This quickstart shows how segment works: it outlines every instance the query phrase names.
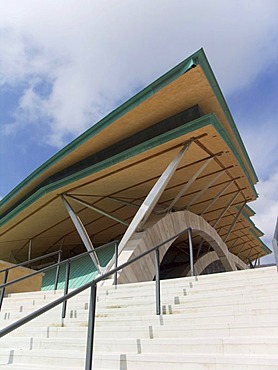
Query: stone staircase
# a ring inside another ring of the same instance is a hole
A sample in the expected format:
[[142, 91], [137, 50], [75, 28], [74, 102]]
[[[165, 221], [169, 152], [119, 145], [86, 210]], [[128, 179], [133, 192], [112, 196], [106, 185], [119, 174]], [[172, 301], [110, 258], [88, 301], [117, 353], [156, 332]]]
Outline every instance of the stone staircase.
[[[213, 370], [278, 369], [278, 275], [275, 266], [253, 270], [249, 270], [187, 278], [161, 281], [162, 316], [155, 315], [155, 287], [153, 282], [123, 285], [117, 287], [99, 286], [98, 290], [94, 354], [94, 369], [117, 369], [121, 370], [146, 369], [174, 370], [178, 369], [191, 370]], [[61, 307], [57, 307], [1, 339], [0, 340], [0, 370], [47, 369], [52, 370], [65, 369], [69, 370], [84, 369], [89, 293], [86, 291], [68, 301], [67, 316], [63, 321], [61, 317]], [[0, 317], [1, 328], [62, 295], [62, 291], [41, 292], [13, 294], [5, 299]]]

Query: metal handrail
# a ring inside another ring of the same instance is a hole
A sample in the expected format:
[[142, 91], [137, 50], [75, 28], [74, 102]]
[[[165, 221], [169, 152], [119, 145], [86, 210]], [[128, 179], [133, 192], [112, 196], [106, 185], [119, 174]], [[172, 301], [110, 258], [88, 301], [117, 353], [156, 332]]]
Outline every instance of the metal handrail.
[[[11, 281], [4, 284], [0, 285], [0, 289], [11, 285], [34, 276], [40, 273], [42, 273], [51, 269], [55, 267], [60, 266], [63, 264], [67, 263], [68, 261], [72, 261], [80, 258], [91, 253], [93, 253], [96, 251], [98, 251], [106, 247], [110, 244], [112, 244], [116, 242], [117, 241], [113, 241], [105, 244], [99, 247], [95, 250], [89, 251], [87, 251], [83, 253], [69, 258], [59, 262], [57, 262], [49, 266], [47, 266], [30, 274]], [[13, 267], [17, 267], [19, 265], [17, 265]]]
[[[61, 250], [58, 251], [52, 252], [45, 255], [34, 258], [31, 260], [25, 261], [20, 263], [16, 265], [11, 266], [4, 269], [0, 270], [0, 273], [4, 273], [3, 284], [0, 285], [0, 291], [1, 289], [0, 296], [0, 311], [1, 311], [3, 300], [5, 293], [6, 286], [11, 285], [22, 280], [27, 279], [31, 275], [33, 276], [37, 274], [42, 273], [42, 269], [18, 279], [13, 280], [7, 283], [8, 279], [9, 271], [18, 267], [22, 267], [26, 265], [29, 265], [30, 263], [38, 261], [44, 258], [53, 256], [58, 254], [58, 262], [60, 262], [61, 254]], [[52, 265], [49, 267], [51, 268], [54, 266]], [[58, 266], [57, 268], [57, 275], [58, 273]]]
[[24, 266], [42, 259], [48, 257], [50, 257], [59, 253], [61, 251], [56, 251], [48, 254], [37, 257], [27, 261], [22, 262], [12, 266], [5, 268], [1, 270], [0, 269], [0, 273], [19, 267], [23, 267]]
[[[192, 229], [189, 227], [153, 247], [128, 261], [114, 268], [91, 281], [55, 300], [13, 323], [0, 330], [0, 338], [4, 336], [48, 311], [89, 288], [91, 288], [90, 299], [90, 303], [88, 323], [87, 340], [86, 355], [85, 370], [92, 370], [93, 347], [94, 331], [95, 317], [96, 299], [97, 283], [105, 279], [149, 254], [155, 251], [156, 259], [156, 314], [161, 315], [160, 290], [159, 261], [159, 249], [164, 245], [175, 239], [187, 231], [190, 239], [192, 234]], [[192, 273], [194, 276], [193, 266], [190, 259], [190, 265]]]
[[[8, 274], [10, 269], [15, 268], [21, 266], [26, 262], [4, 269], [3, 272], [5, 273], [3, 282], [0, 286], [1, 291], [0, 296], [0, 312], [1, 310], [4, 296], [6, 287], [10, 286], [37, 275], [45, 272], [54, 268], [56, 268], [56, 274], [54, 286], [54, 290], [57, 290], [60, 266], [67, 263], [85, 256], [95, 252], [95, 250], [87, 251], [83, 253], [65, 260], [61, 261], [61, 257], [62, 249], [57, 252], [53, 252], [47, 255], [48, 256], [55, 254], [58, 254], [58, 261], [49, 266], [47, 266], [39, 270], [33, 272], [29, 274], [13, 280], [8, 282]], [[114, 241], [105, 244], [97, 248], [98, 251], [104, 248], [113, 243], [118, 243], [118, 241]], [[40, 256], [32, 260], [39, 260], [46, 256]], [[117, 260], [117, 255], [116, 258]]]

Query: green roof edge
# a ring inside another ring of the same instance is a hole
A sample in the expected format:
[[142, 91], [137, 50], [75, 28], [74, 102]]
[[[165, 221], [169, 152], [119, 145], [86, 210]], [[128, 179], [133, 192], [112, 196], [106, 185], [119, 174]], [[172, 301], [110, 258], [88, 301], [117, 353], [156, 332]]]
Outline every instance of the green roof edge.
[[244, 208], [248, 209], [246, 210], [248, 211], [253, 215], [251, 217], [255, 215], [257, 213], [247, 204], [246, 203]]
[[198, 57], [199, 63], [201, 66], [220, 104], [223, 111], [226, 116], [234, 134], [239, 144], [244, 155], [251, 170], [253, 175], [257, 182], [259, 181], [254, 168], [252, 164], [248, 154], [242, 140], [231, 113], [226, 101], [219, 85], [210, 65], [203, 48], [199, 49]]
[[8, 221], [27, 207], [43, 196], [52, 191], [61, 187], [69, 184], [93, 173], [95, 173], [114, 164], [130, 158], [149, 149], [151, 149], [166, 142], [197, 129], [205, 126], [209, 124], [212, 124], [229, 147], [239, 162], [244, 172], [245, 172], [250, 185], [254, 188], [248, 173], [245, 168], [244, 164], [241, 159], [228, 135], [215, 115], [216, 114], [211, 113], [194, 120], [184, 125], [142, 143], [130, 149], [120, 153], [114, 156], [67, 177], [45, 186], [41, 188], [0, 220], [0, 226], [4, 225]]
[[83, 133], [60, 150], [49, 159], [37, 168], [0, 201], [0, 206], [4, 204], [8, 201], [19, 191], [44, 171], [63, 158], [87, 140], [92, 137], [117, 119], [148, 98], [169, 83], [190, 69], [194, 64], [193, 58], [200, 52], [198, 51], [183, 61], [136, 94], [89, 128]]
[[255, 230], [249, 229], [250, 233], [253, 234], [253, 235], [261, 244], [262, 249], [268, 254], [271, 254], [272, 252], [272, 250], [267, 247], [262, 240], [258, 237], [254, 231]]
[[[246, 214], [243, 209], [242, 214], [247, 220], [250, 224], [251, 226], [252, 227], [248, 229], [253, 236], [260, 242], [261, 246], [261, 247], [267, 254], [271, 254], [272, 252], [272, 250], [268, 248], [265, 244], [256, 233], [255, 230], [261, 234], [263, 234], [262, 237], [264, 234], [259, 228], [258, 229], [254, 223], [247, 214]], [[238, 209], [239, 209], [239, 206], [235, 207]], [[253, 210], [249, 207], [250, 208], [251, 212]], [[248, 207], [247, 205], [244, 206], [246, 206]]]
[[[32, 181], [44, 171], [63, 158], [87, 140], [108, 126], [117, 119], [148, 98], [175, 79], [185, 73], [196, 64], [200, 64], [219, 102], [223, 111], [227, 118], [251, 169], [257, 181], [258, 180], [248, 155], [245, 149], [242, 141], [223, 95], [207, 59], [203, 49], [201, 48], [160, 77], [125, 102], [84, 132], [70, 143], [68, 144], [40, 166], [28, 176], [0, 201], [0, 206], [2, 206], [6, 203], [19, 191], [23, 189], [26, 185]], [[248, 172], [248, 179], [250, 183], [250, 177], [248, 171], [245, 171], [246, 175]], [[257, 193], [251, 181], [251, 182], [257, 198]]]

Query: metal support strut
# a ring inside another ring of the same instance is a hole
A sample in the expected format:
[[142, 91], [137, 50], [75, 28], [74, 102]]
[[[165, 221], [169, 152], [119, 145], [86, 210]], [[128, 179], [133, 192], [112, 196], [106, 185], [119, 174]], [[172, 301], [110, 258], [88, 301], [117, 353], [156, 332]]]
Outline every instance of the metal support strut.
[[[115, 266], [113, 267], [117, 268], [118, 266], [118, 242], [115, 242]], [[117, 270], [114, 275], [114, 284], [116, 288], [117, 285]]]
[[159, 315], [161, 314], [161, 305], [160, 286], [160, 268], [159, 266], [160, 264], [159, 249], [156, 249], [155, 252], [155, 258], [156, 276], [156, 314]]
[[78, 233], [86, 248], [89, 252], [93, 250], [94, 252], [95, 253], [90, 253], [90, 255], [93, 262], [99, 273], [100, 274], [102, 274], [102, 269], [99, 262], [98, 257], [96, 253], [92, 243], [86, 230], [80, 219], [75, 213], [68, 202], [63, 195], [61, 197], [72, 221], [75, 226]]
[[[1, 310], [3, 301], [5, 292], [5, 288], [4, 286], [1, 290], [0, 297], [0, 312]], [[9, 270], [5, 270], [4, 275], [3, 283], [2, 283], [3, 285], [7, 283]]]
[[[190, 141], [185, 144], [165, 170], [159, 178], [143, 202], [135, 215], [122, 238], [118, 248], [118, 253], [120, 254], [136, 230], [141, 229], [144, 225], [152, 211], [153, 210], [162, 194], [175, 172], [184, 155], [188, 149], [192, 141]], [[114, 263], [113, 258], [106, 267], [106, 271], [109, 271]]]
[[62, 250], [59, 250], [57, 264], [56, 271], [55, 280], [54, 287], [54, 291], [56, 291], [58, 286], [59, 275], [60, 271], [60, 264], [61, 260]]
[[90, 370], [92, 369], [93, 357], [93, 347], [94, 337], [95, 317], [96, 304], [97, 292], [97, 284], [93, 284], [91, 287], [90, 297], [89, 316], [88, 320], [87, 339], [86, 357], [85, 364], [85, 370]]
[[[68, 293], [69, 282], [70, 276], [70, 260], [68, 260], [67, 263], [66, 267], [65, 280], [64, 291], [64, 295], [67, 295]], [[63, 320], [66, 316], [67, 300], [63, 302], [62, 311], [62, 318]]]
[[189, 245], [190, 257], [190, 266], [191, 276], [192, 276], [196, 275], [194, 273], [194, 267], [193, 256], [193, 252], [192, 235], [192, 230], [190, 227], [188, 230]]

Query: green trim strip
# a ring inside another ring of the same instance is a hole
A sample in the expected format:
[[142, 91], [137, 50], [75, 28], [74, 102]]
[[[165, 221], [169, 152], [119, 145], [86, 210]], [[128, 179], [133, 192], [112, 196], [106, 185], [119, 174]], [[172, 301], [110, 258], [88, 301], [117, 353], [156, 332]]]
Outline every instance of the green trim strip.
[[250, 224], [252, 227], [254, 232], [255, 232], [254, 230], [256, 230], [258, 234], [260, 234], [262, 237], [264, 234], [260, 229], [255, 226], [254, 222], [250, 219], [249, 215], [244, 212], [244, 211], [243, 209], [242, 214], [245, 218]]
[[62, 149], [38, 168], [17, 186], [5, 197], [0, 202], [0, 206], [2, 206], [13, 198], [14, 195], [23, 189], [27, 185], [60, 160], [76, 149], [90, 138], [95, 135], [132, 109], [147, 99], [168, 84], [189, 70], [197, 64], [200, 64], [216, 96], [223, 111], [226, 116], [244, 155], [251, 169], [256, 180], [258, 180], [242, 141], [235, 124], [229, 109], [222, 93], [202, 48], [183, 61], [145, 88], [124, 103], [82, 134], [77, 138]]
[[242, 168], [247, 175], [247, 178], [252, 188], [255, 189], [241, 159], [228, 136], [217, 118], [214, 114], [209, 114], [199, 118], [176, 128], [152, 139], [148, 140], [143, 143], [133, 147], [132, 149], [127, 150], [83, 170], [55, 182], [47, 185], [36, 192], [5, 216], [0, 222], [0, 226], [4, 225], [7, 222], [19, 213], [39, 199], [50, 192], [56, 190], [73, 182], [112, 166], [123, 161], [133, 157], [148, 150], [156, 147], [181, 136], [208, 125], [212, 124], [216, 130], [229, 147], [239, 162]]
[[271, 249], [270, 249], [263, 243], [261, 239], [259, 239], [259, 238], [254, 231], [255, 230], [249, 229], [250, 233], [254, 235], [253, 236], [261, 243], [261, 248], [268, 254], [269, 254], [273, 253]]
[[257, 198], [257, 193], [253, 183], [250, 177], [250, 175], [245, 166], [241, 158], [241, 157], [234, 146], [233, 143], [223, 127], [218, 119], [214, 113], [210, 114], [211, 118], [211, 124], [212, 122], [215, 128], [226, 143], [230, 148], [238, 161], [246, 176], [250, 186], [254, 193]]
[[247, 152], [235, 123], [225, 99], [223, 94], [213, 72], [206, 56], [202, 48], [198, 53], [197, 57], [198, 61], [204, 72], [222, 109], [231, 127], [236, 139], [239, 144], [243, 154], [251, 170], [253, 175], [257, 182], [259, 181]]
[[[243, 209], [242, 214], [251, 226], [252, 227], [248, 229], [251, 234], [255, 237], [260, 244], [261, 248], [268, 254], [272, 254], [272, 250], [267, 247], [257, 234], [257, 233], [261, 234], [262, 237], [264, 234], [261, 230], [256, 227], [254, 223], [246, 213]], [[239, 209], [238, 205], [236, 208]], [[250, 207], [249, 208], [252, 210]]]
[[194, 66], [194, 58], [199, 52], [198, 50], [197, 52], [180, 63], [165, 74], [156, 80], [131, 98], [110, 113], [105, 117], [91, 127], [45, 162], [32, 173], [17, 186], [5, 197], [0, 202], [0, 206], [4, 205], [7, 202], [18, 192], [44, 172], [73, 151], [89, 139], [97, 134], [116, 120], [147, 99], [168, 84], [189, 70]]
[[253, 216], [257, 213], [247, 204], [246, 203], [244, 209], [245, 207], [246, 211], [251, 213], [253, 215], [249, 216], [252, 217]]

